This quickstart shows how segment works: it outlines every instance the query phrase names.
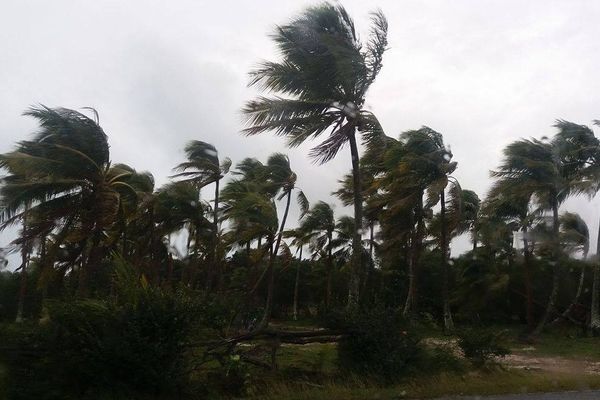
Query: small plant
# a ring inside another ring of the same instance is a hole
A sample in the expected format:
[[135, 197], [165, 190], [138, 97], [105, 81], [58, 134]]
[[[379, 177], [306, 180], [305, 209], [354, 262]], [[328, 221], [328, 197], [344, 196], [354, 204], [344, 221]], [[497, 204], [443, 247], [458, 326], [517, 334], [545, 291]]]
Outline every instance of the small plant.
[[506, 330], [496, 331], [489, 329], [472, 328], [463, 330], [459, 335], [458, 343], [463, 352], [464, 356], [475, 366], [479, 368], [483, 367], [489, 364], [499, 357], [504, 357], [510, 353], [510, 349], [505, 345], [507, 334]]

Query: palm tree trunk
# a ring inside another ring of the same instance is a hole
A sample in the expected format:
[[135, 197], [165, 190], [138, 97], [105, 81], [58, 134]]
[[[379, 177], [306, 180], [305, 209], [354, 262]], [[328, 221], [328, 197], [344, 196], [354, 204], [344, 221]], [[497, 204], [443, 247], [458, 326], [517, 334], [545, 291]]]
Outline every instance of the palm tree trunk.
[[374, 222], [372, 219], [369, 224], [369, 258], [366, 269], [364, 279], [361, 290], [366, 294], [371, 295], [372, 293], [373, 287], [374, 263], [373, 255], [374, 251]]
[[332, 233], [328, 232], [327, 258], [327, 276], [326, 289], [325, 304], [326, 310], [329, 310], [331, 302], [332, 292], [332, 277], [333, 267], [332, 246], [331, 242], [332, 238]]
[[349, 140], [351, 153], [353, 180], [353, 190], [354, 216], [355, 224], [352, 245], [353, 250], [351, 268], [349, 282], [348, 303], [348, 307], [352, 308], [357, 306], [359, 301], [360, 273], [362, 269], [362, 245], [361, 241], [362, 237], [361, 233], [362, 219], [362, 198], [360, 176], [359, 157], [354, 127], [353, 130], [349, 136]]
[[294, 288], [293, 309], [293, 320], [295, 321], [297, 320], [298, 312], [298, 302], [299, 288], [300, 270], [302, 262], [302, 256], [303, 246], [301, 245], [299, 249], [299, 259], [297, 268], [296, 273]]
[[79, 278], [77, 293], [77, 297], [84, 298], [89, 295], [89, 288], [88, 286], [89, 274], [93, 272], [101, 258], [100, 247], [99, 249], [102, 233], [98, 227], [93, 234], [89, 249], [88, 249], [86, 258], [84, 263], [82, 263], [78, 278]]
[[291, 200], [291, 190], [289, 190], [286, 197], [287, 197], [285, 210], [276, 240], [274, 249], [273, 249], [271, 240], [269, 246], [271, 249], [271, 253], [269, 259], [268, 272], [268, 281], [266, 305], [262, 321], [259, 326], [261, 328], [268, 326], [272, 311], [272, 307], [274, 292], [274, 263], [278, 253], [289, 211]]
[[454, 328], [450, 305], [449, 290], [449, 271], [448, 258], [449, 254], [448, 233], [446, 219], [445, 192], [444, 189], [440, 191], [441, 219], [441, 232], [440, 237], [442, 257], [443, 281], [442, 296], [443, 294], [443, 310], [444, 328], [446, 333], [451, 332]]
[[27, 243], [23, 243], [21, 250], [22, 262], [21, 266], [20, 279], [20, 285], [18, 301], [17, 310], [17, 314], [15, 320], [16, 323], [23, 323], [24, 306], [27, 290], [27, 285], [28, 277], [27, 272], [29, 260], [28, 250]]
[[534, 328], [534, 319], [533, 313], [534, 309], [533, 290], [531, 272], [531, 258], [529, 242], [527, 238], [528, 231], [527, 230], [527, 226], [523, 226], [522, 230], [523, 234], [524, 267], [525, 288], [526, 294], [526, 318], [529, 331]]
[[212, 265], [214, 270], [216, 274], [216, 281], [218, 290], [221, 290], [222, 286], [222, 280], [223, 278], [221, 269], [220, 260], [218, 260], [217, 249], [219, 245], [219, 230], [218, 221], [219, 199], [219, 187], [220, 179], [215, 180], [215, 189], [214, 212], [213, 218], [214, 236], [214, 241], [212, 249]]
[[559, 265], [560, 246], [559, 235], [559, 225], [558, 204], [556, 198], [554, 198], [552, 203], [553, 221], [553, 241], [552, 252], [553, 272], [552, 286], [547, 305], [544, 313], [536, 328], [532, 333], [532, 336], [536, 336], [541, 333], [548, 320], [554, 311], [555, 302], [558, 294], [559, 280], [560, 279], [559, 272], [560, 272]]
[[423, 193], [420, 193], [418, 202], [414, 212], [417, 224], [412, 233], [410, 243], [410, 248], [408, 260], [408, 290], [403, 312], [403, 316], [406, 318], [411, 318], [415, 315], [417, 307], [418, 273], [418, 266], [421, 252], [424, 227], [423, 220], [423, 202], [422, 204]]

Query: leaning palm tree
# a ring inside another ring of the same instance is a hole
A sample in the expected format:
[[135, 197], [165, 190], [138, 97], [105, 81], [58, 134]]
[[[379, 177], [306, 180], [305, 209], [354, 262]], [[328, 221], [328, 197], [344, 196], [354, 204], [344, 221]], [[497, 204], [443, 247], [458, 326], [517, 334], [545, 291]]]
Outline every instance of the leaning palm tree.
[[268, 176], [268, 182], [279, 192], [278, 200], [286, 199], [286, 204], [276, 241], [274, 250], [275, 254], [278, 254], [290, 207], [292, 192], [297, 189], [297, 201], [300, 208], [300, 219], [308, 212], [309, 207], [309, 203], [303, 191], [296, 187], [297, 176], [291, 169], [289, 158], [285, 155], [281, 153], [274, 153], [269, 158], [267, 162]]
[[207, 284], [209, 290], [212, 286], [213, 276], [216, 271], [217, 274], [217, 282], [221, 283], [221, 272], [219, 267], [220, 263], [217, 259], [217, 246], [220, 241], [219, 234], [219, 187], [220, 181], [229, 170], [231, 166], [231, 159], [227, 158], [220, 162], [216, 148], [212, 145], [203, 141], [193, 140], [186, 145], [185, 151], [188, 160], [175, 167], [178, 172], [174, 177], [181, 178], [194, 184], [200, 189], [210, 184], [214, 184], [213, 227], [212, 225], [213, 237], [210, 253], [210, 265], [208, 273]]
[[[31, 140], [19, 142], [15, 151], [0, 156], [0, 164], [8, 173], [2, 180], [0, 191], [1, 202], [0, 217], [0, 230], [24, 219], [28, 213], [35, 213], [39, 222], [31, 226], [21, 240], [26, 240], [56, 232], [58, 237], [65, 239], [68, 232], [73, 231], [78, 243], [84, 243], [79, 248], [80, 264], [78, 293], [83, 296], [87, 295], [87, 272], [97, 267], [103, 255], [101, 243], [107, 230], [116, 224], [121, 196], [117, 188], [130, 188], [125, 181], [131, 172], [110, 165], [108, 138], [98, 123], [96, 112], [94, 120], [76, 111], [61, 108], [53, 109], [43, 106], [28, 110], [25, 114], [38, 120], [40, 129]], [[55, 248], [63, 243], [57, 242]]]
[[[372, 113], [366, 110], [364, 106], [367, 91], [376, 78], [382, 66], [382, 57], [387, 45], [387, 22], [380, 10], [372, 14], [372, 26], [369, 40], [364, 44], [359, 40], [353, 21], [342, 5], [323, 4], [309, 8], [291, 22], [277, 28], [273, 38], [283, 58], [277, 62], [264, 62], [251, 73], [251, 84], [276, 93], [276, 96], [260, 97], [247, 103], [243, 110], [247, 117], [248, 126], [243, 133], [250, 135], [271, 131], [278, 135], [287, 137], [289, 146], [294, 147], [311, 138], [315, 138], [329, 131], [329, 137], [311, 151], [310, 155], [317, 162], [324, 163], [332, 159], [344, 145], [349, 144], [351, 154], [354, 187], [360, 188], [359, 155], [356, 133], [360, 133], [365, 142], [370, 143], [379, 140], [382, 135], [381, 127]], [[354, 195], [354, 216], [357, 223], [354, 230], [353, 247], [353, 266], [350, 277], [348, 306], [357, 305], [359, 293], [359, 275], [361, 268], [361, 240], [362, 202], [360, 190], [355, 190]]]

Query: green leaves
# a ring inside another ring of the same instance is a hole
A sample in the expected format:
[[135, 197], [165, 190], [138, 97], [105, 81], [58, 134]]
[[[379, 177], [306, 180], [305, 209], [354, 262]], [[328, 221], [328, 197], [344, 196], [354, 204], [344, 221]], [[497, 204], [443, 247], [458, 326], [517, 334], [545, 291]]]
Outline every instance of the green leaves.
[[202, 141], [192, 140], [185, 146], [185, 152], [188, 160], [176, 166], [174, 170], [179, 172], [173, 176], [192, 182], [200, 188], [220, 180], [223, 174], [227, 173], [231, 164], [231, 160], [226, 158], [221, 166], [217, 150], [213, 145]]
[[311, 150], [310, 155], [318, 164], [332, 160], [357, 129], [365, 136], [365, 142], [370, 143], [382, 135], [381, 127], [372, 114], [362, 110], [368, 88], [372, 84], [381, 68], [383, 54], [387, 46], [387, 22], [380, 10], [372, 14], [372, 27], [367, 45], [363, 46], [356, 33], [353, 21], [342, 6], [324, 3], [317, 6], [308, 8], [290, 23], [277, 27], [272, 37], [282, 56], [282, 60], [278, 62], [265, 61], [250, 73], [250, 85], [256, 85], [262, 90], [274, 93], [270, 98], [262, 96], [247, 103], [243, 110], [248, 127], [243, 131], [247, 136], [269, 131], [288, 138], [288, 146], [295, 147], [310, 138], [315, 138], [328, 131], [330, 136], [321, 144]]

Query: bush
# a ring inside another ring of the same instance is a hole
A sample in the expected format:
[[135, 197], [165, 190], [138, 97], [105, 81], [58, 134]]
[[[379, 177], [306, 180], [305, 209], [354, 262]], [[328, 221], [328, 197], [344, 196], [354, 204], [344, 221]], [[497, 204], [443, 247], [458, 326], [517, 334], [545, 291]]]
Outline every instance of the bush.
[[9, 370], [9, 394], [11, 399], [145, 398], [158, 396], [164, 393], [178, 393], [186, 381], [188, 374], [186, 339], [192, 331], [192, 324], [197, 308], [188, 296], [163, 292], [157, 289], [146, 288], [138, 290], [134, 297], [128, 296], [127, 301], [118, 303], [102, 300], [85, 300], [69, 303], [57, 302], [49, 304], [49, 321], [43, 326], [16, 326], [4, 332], [7, 351], [1, 355]]
[[506, 331], [496, 331], [489, 329], [472, 328], [464, 330], [459, 333], [459, 338], [458, 343], [463, 352], [464, 356], [476, 367], [482, 367], [491, 362], [497, 357], [503, 357], [511, 353], [505, 344], [506, 340]]
[[349, 332], [338, 344], [338, 360], [340, 368], [349, 372], [365, 375], [388, 382], [392, 381], [415, 370], [424, 354], [424, 350], [420, 344], [420, 338], [413, 330], [409, 328], [407, 322], [399, 316], [397, 311], [383, 308], [377, 308], [369, 310], [363, 310], [348, 315], [342, 320], [340, 325]]

